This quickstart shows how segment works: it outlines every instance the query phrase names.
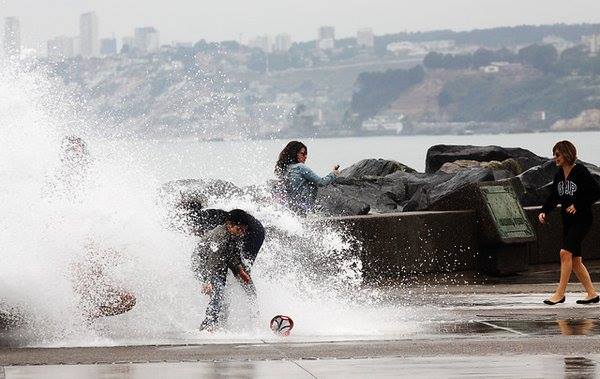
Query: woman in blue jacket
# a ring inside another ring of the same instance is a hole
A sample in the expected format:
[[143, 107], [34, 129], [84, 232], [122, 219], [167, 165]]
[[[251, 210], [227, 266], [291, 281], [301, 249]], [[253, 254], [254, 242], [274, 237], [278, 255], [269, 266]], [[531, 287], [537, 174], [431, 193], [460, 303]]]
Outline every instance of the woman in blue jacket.
[[339, 174], [337, 164], [327, 176], [321, 177], [316, 174], [305, 164], [308, 154], [306, 145], [298, 141], [290, 141], [281, 152], [275, 167], [275, 173], [279, 179], [279, 191], [281, 192], [290, 208], [300, 214], [305, 214], [314, 211], [317, 192], [318, 187], [326, 186], [332, 183]]

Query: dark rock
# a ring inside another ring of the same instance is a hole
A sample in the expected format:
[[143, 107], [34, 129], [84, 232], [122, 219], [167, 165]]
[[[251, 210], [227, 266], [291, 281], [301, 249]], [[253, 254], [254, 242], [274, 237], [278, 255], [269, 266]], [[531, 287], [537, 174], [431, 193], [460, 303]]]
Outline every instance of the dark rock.
[[346, 178], [359, 178], [367, 176], [382, 177], [393, 173], [397, 171], [408, 172], [415, 172], [417, 171], [397, 161], [381, 159], [364, 159], [344, 169], [340, 172], [340, 176]]
[[455, 173], [462, 171], [481, 167], [499, 171], [507, 171], [509, 175], [501, 174], [510, 177], [521, 174], [523, 171], [519, 163], [515, 159], [511, 158], [501, 162], [497, 161], [486, 162], [482, 162], [471, 160], [460, 160], [444, 163], [437, 172], [450, 173]]
[[425, 185], [419, 188], [404, 207], [403, 211], [414, 211], [425, 210], [429, 208], [442, 198], [456, 191], [460, 191], [462, 187], [466, 186], [467, 184], [479, 182], [494, 181], [494, 174], [493, 170], [482, 168], [475, 168], [475, 169], [459, 172], [450, 178], [444, 180], [439, 184], [432, 186]]
[[405, 185], [402, 179], [371, 177], [359, 179], [339, 177], [335, 183], [329, 186], [320, 188], [318, 193], [317, 200], [318, 205], [329, 214], [334, 215], [347, 215], [357, 210], [363, 213], [367, 206], [371, 210], [380, 213], [397, 211], [399, 203], [405, 200]]
[[536, 166], [529, 169], [518, 176], [523, 186], [525, 192], [521, 195], [520, 199], [522, 206], [533, 206], [543, 204], [550, 193], [552, 181], [557, 171], [557, 168], [554, 161], [550, 160], [540, 165]]
[[355, 189], [351, 186], [339, 185], [332, 185], [320, 188], [318, 192], [316, 205], [321, 210], [328, 215], [337, 216], [360, 215], [368, 214], [370, 210], [370, 205], [367, 203], [359, 199]]
[[466, 184], [479, 182], [494, 181], [494, 175], [492, 170], [484, 168], [477, 168], [472, 170], [459, 172], [453, 178], [434, 187], [429, 193], [429, 198], [430, 204], [453, 192], [457, 191]]
[[415, 193], [423, 187], [429, 189], [450, 179], [454, 176], [453, 174], [437, 173], [433, 174], [417, 173], [410, 173], [398, 171], [394, 173], [386, 176], [385, 179], [401, 180], [404, 182], [405, 188], [405, 198], [409, 199], [415, 195]]
[[515, 175], [511, 172], [506, 170], [500, 169], [502, 170], [493, 170], [493, 176], [495, 181], [503, 180], [512, 178]]
[[426, 173], [435, 173], [445, 162], [453, 162], [459, 160], [472, 160], [480, 162], [503, 161], [512, 158], [519, 163], [520, 167], [525, 170], [543, 163], [549, 159], [541, 157], [525, 149], [519, 148], [505, 148], [497, 146], [481, 146], [459, 145], [435, 145], [428, 149], [426, 160]]

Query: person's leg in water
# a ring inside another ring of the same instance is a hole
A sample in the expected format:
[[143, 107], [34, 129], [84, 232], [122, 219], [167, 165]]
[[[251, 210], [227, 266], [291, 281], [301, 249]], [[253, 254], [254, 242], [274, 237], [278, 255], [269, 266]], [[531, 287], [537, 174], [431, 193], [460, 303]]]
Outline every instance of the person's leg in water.
[[214, 331], [219, 325], [222, 320], [222, 316], [223, 310], [225, 289], [226, 283], [227, 267], [225, 266], [215, 273], [211, 279], [210, 283], [212, 286], [212, 292], [210, 295], [210, 299], [206, 309], [205, 318], [200, 327], [200, 330]]
[[590, 276], [588, 271], [582, 261], [582, 257], [573, 257], [573, 271], [583, 286], [587, 293], [587, 297], [583, 300], [588, 301], [598, 297], [598, 292], [594, 287]]
[[564, 302], [566, 290], [573, 268], [573, 258], [571, 252], [564, 249], [561, 249], [560, 253], [561, 265], [560, 277], [559, 284], [554, 294], [544, 301], [546, 304], [553, 305], [560, 302]]

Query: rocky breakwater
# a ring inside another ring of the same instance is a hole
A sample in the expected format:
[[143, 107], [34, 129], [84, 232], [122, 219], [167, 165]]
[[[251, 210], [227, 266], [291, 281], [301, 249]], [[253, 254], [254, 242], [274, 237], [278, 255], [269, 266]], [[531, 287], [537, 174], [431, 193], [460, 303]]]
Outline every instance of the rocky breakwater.
[[[318, 201], [325, 213], [332, 215], [353, 215], [364, 214], [368, 207], [370, 213], [383, 213], [407, 211], [422, 211], [434, 208], [446, 197], [462, 189], [465, 185], [478, 182], [499, 181], [511, 181], [517, 190], [521, 203], [525, 206], [541, 205], [547, 196], [555, 173], [556, 167], [552, 159], [541, 157], [525, 149], [494, 146], [436, 145], [428, 150], [426, 160], [426, 173], [420, 173], [398, 162], [379, 159], [369, 159], [361, 161], [342, 171], [341, 176], [333, 185], [319, 189]], [[590, 163], [582, 162], [588, 167], [600, 184], [600, 168]]]
[[[438, 204], [447, 196], [458, 191], [470, 183], [508, 180], [513, 183], [524, 206], [541, 205], [547, 196], [556, 170], [554, 163], [551, 159], [538, 156], [526, 149], [489, 146], [435, 145], [428, 150], [426, 160], [426, 173], [421, 173], [397, 161], [378, 159], [364, 159], [341, 171], [340, 177], [330, 186], [319, 188], [317, 203], [322, 213], [328, 216], [364, 215], [370, 213], [385, 213], [409, 211], [423, 211], [432, 208], [439, 210]], [[221, 180], [183, 180], [166, 183], [163, 188], [166, 192], [179, 194], [186, 193], [197, 197], [202, 204], [206, 203], [206, 198], [238, 197], [245, 196], [258, 203], [272, 204], [273, 195], [271, 189], [274, 183], [268, 183], [264, 185], [239, 188], [232, 183]], [[600, 168], [592, 164], [583, 162], [588, 167], [600, 184]]]

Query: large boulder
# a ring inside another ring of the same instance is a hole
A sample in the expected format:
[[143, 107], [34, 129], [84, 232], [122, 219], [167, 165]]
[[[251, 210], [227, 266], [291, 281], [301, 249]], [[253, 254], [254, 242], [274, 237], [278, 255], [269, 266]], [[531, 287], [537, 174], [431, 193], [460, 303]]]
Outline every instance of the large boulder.
[[503, 161], [499, 161], [481, 162], [473, 160], [459, 160], [451, 162], [447, 162], [442, 165], [438, 171], [439, 172], [450, 173], [454, 173], [475, 168], [488, 168], [497, 171], [506, 171], [513, 176], [521, 174], [523, 171], [519, 163], [514, 158], [510, 158]]
[[414, 196], [414, 194], [422, 188], [430, 189], [452, 178], [454, 174], [437, 173], [433, 174], [403, 172], [398, 171], [385, 177], [387, 179], [398, 180], [402, 180], [405, 186], [405, 198], [409, 199]]
[[554, 161], [550, 160], [540, 165], [534, 166], [516, 177], [520, 179], [525, 192], [520, 198], [520, 200], [523, 206], [530, 206], [541, 205], [549, 195], [551, 190], [551, 186], [554, 176], [557, 172], [557, 168]]
[[470, 170], [461, 171], [450, 178], [434, 186], [429, 187], [423, 186], [415, 193], [404, 207], [404, 211], [415, 211], [426, 210], [437, 201], [450, 194], [456, 191], [460, 191], [460, 189], [470, 183], [493, 181], [495, 180], [494, 171], [490, 169], [481, 167]]
[[462, 160], [469, 160], [481, 162], [502, 161], [512, 158], [519, 163], [521, 169], [526, 170], [530, 168], [541, 164], [548, 160], [546, 158], [540, 157], [528, 150], [520, 148], [507, 148], [496, 146], [481, 146], [459, 145], [435, 145], [428, 149], [426, 159], [426, 173], [433, 173], [439, 170], [444, 163]]
[[395, 179], [384, 177], [369, 177], [358, 179], [340, 177], [332, 185], [320, 188], [317, 199], [319, 207], [329, 214], [334, 215], [365, 214], [370, 210], [379, 213], [398, 211], [399, 204], [405, 200], [406, 193], [404, 181], [401, 179]]
[[359, 190], [356, 188], [351, 186], [337, 185], [331, 185], [319, 189], [317, 200], [317, 206], [321, 211], [330, 216], [340, 216], [363, 215], [370, 213], [370, 205], [360, 199]]
[[340, 172], [340, 176], [344, 178], [360, 178], [368, 176], [377, 177], [382, 177], [398, 171], [415, 173], [417, 171], [397, 161], [381, 159], [364, 159], [344, 169]]

